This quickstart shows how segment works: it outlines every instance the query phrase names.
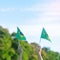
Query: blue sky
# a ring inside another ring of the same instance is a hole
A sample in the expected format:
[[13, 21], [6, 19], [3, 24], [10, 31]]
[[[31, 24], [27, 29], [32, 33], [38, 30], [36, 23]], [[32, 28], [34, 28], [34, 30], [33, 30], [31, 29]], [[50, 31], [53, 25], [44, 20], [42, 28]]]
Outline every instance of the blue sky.
[[[58, 0], [8, 0], [10, 1], [6, 0], [1, 0], [0, 3], [0, 25], [4, 27], [9, 29], [9, 30], [11, 34], [14, 30], [16, 33], [17, 27], [18, 26], [19, 27], [26, 37], [28, 42], [31, 43], [31, 42], [35, 42], [39, 44], [43, 47], [43, 46], [50, 47], [52, 50], [60, 52], [60, 46], [59, 48], [60, 44], [60, 1]], [[41, 43], [39, 42], [41, 33], [43, 27], [44, 27], [49, 35], [52, 42], [52, 43], [49, 42], [43, 39], [41, 39]]]

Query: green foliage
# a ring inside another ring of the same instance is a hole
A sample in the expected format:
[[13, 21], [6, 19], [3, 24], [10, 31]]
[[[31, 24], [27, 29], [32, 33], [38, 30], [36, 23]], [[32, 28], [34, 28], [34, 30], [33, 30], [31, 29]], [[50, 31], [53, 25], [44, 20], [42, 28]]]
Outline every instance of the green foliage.
[[60, 60], [60, 54], [57, 52], [52, 51], [48, 48], [45, 48], [44, 46], [42, 53], [42, 57], [43, 55], [44, 60]]
[[23, 53], [23, 60], [38, 60], [38, 57], [35, 46], [31, 44], [27, 44], [29, 43], [26, 41], [20, 41], [21, 47], [22, 45]]
[[[21, 41], [20, 39], [20, 41], [15, 38], [16, 33], [14, 31], [11, 35], [7, 29], [0, 26], [0, 60], [18, 60], [19, 54], [20, 56], [20, 51], [18, 51], [18, 48], [19, 42], [23, 50], [23, 58], [22, 56], [23, 60], [40, 60], [38, 56], [37, 49], [36, 47], [39, 46], [38, 44], [34, 43], [30, 44], [26, 41]], [[44, 60], [59, 60], [60, 58], [60, 54], [57, 52], [52, 51], [48, 48], [44, 47], [42, 50], [42, 56]]]
[[4, 28], [3, 29], [0, 25], [0, 60], [11, 60], [13, 56], [17, 54], [15, 49], [12, 47], [14, 39], [11, 38], [11, 35], [10, 35], [8, 30]]

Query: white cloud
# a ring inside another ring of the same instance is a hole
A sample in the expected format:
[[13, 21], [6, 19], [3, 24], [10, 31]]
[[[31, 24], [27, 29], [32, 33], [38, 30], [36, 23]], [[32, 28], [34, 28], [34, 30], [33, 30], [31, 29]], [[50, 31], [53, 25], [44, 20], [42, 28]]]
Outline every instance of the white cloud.
[[52, 23], [59, 23], [60, 21], [60, 1], [58, 0], [57, 1], [45, 3], [32, 5], [31, 7], [25, 8], [20, 8], [20, 11], [25, 12], [32, 12], [32, 13], [37, 15], [38, 16], [37, 19], [37, 21], [34, 17], [33, 21], [34, 19], [37, 23], [38, 20], [38, 24], [40, 22], [44, 24], [49, 23], [47, 24]]
[[26, 8], [20, 8], [20, 10], [25, 11], [31, 11], [35, 12], [46, 11], [46, 12], [50, 11], [55, 12], [53, 11], [57, 12], [55, 11], [60, 12], [60, 2], [47, 2], [49, 3], [44, 3], [40, 4], [42, 3], [38, 4], [35, 4], [30, 7]]
[[15, 11], [15, 8], [0, 8], [0, 12], [4, 12]]

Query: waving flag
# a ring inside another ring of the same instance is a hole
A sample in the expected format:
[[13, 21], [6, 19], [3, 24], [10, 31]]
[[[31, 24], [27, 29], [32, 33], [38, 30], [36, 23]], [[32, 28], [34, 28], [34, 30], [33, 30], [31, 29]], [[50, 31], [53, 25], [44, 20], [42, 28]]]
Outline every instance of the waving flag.
[[20, 40], [26, 40], [26, 38], [23, 33], [22, 33], [18, 27], [17, 28], [16, 38]]
[[42, 29], [41, 38], [46, 39], [46, 40], [51, 41], [45, 29], [44, 28]]

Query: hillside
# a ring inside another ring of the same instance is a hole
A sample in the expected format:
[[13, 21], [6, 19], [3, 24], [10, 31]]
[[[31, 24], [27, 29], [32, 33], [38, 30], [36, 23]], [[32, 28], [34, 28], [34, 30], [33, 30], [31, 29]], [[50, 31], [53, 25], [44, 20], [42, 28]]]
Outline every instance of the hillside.
[[[38, 46], [39, 48], [39, 45], [35, 43], [31, 43], [30, 45], [27, 41], [20, 41], [15, 38], [15, 34], [17, 33], [13, 32], [11, 35], [8, 30], [9, 29], [4, 28], [0, 26], [0, 60], [16, 60], [20, 59], [22, 57], [22, 60], [40, 60], [39, 57], [37, 49]], [[43, 49], [42, 47], [42, 56], [44, 60], [60, 60], [60, 54], [57, 52], [52, 51], [48, 48], [44, 47]], [[19, 44], [20, 44], [20, 45], [19, 46]], [[20, 56], [21, 54], [21, 57]], [[20, 57], [20, 58], [19, 58], [19, 57]]]

